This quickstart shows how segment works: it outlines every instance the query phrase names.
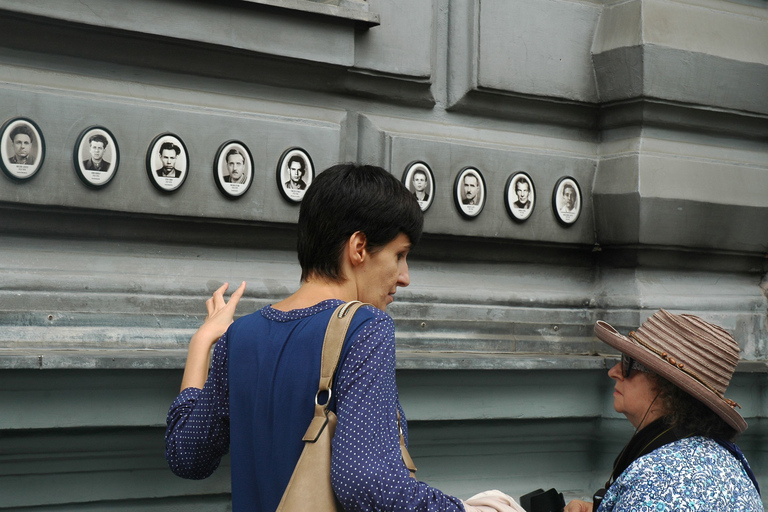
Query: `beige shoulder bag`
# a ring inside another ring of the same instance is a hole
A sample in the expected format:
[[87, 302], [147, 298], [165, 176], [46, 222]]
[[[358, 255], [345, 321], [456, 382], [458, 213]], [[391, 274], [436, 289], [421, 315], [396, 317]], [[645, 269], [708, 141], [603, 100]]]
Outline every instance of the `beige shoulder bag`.
[[[331, 441], [335, 431], [337, 420], [336, 415], [328, 409], [331, 396], [331, 386], [348, 328], [355, 313], [364, 303], [357, 301], [352, 301], [339, 306], [334, 312], [326, 330], [321, 359], [321, 373], [318, 391], [315, 398], [315, 409], [314, 416], [303, 438], [305, 445], [276, 512], [303, 512], [310, 508], [315, 512], [339, 512], [343, 510], [335, 497], [330, 481], [331, 463]], [[400, 445], [404, 460], [413, 478], [416, 470], [405, 446], [401, 428], [400, 431]], [[327, 393], [325, 404], [319, 404], [318, 399], [323, 393]]]

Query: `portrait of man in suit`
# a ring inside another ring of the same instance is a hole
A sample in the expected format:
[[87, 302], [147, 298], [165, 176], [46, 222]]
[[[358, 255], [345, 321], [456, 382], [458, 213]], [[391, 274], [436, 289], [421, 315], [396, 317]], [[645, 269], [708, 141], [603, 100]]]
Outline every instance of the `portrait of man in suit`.
[[162, 192], [169, 193], [177, 191], [186, 181], [189, 174], [190, 160], [188, 151], [182, 139], [175, 134], [166, 132], [156, 136], [147, 148], [145, 169], [152, 185]]
[[573, 225], [580, 216], [582, 205], [581, 191], [577, 182], [571, 177], [563, 177], [558, 180], [553, 191], [552, 201], [552, 207], [560, 223], [567, 226]]
[[429, 194], [427, 189], [428, 179], [426, 171], [417, 168], [413, 173], [412, 180], [412, 191], [417, 200], [425, 202], [429, 200]]
[[241, 184], [245, 184], [247, 181], [247, 170], [245, 164], [246, 159], [242, 152], [236, 148], [232, 148], [227, 153], [225, 158], [227, 171], [228, 170], [229, 174], [223, 178], [226, 183]]
[[525, 221], [532, 215], [535, 205], [535, 191], [533, 183], [530, 176], [526, 172], [520, 171], [515, 173], [508, 178], [505, 193], [505, 206], [512, 219], [520, 222]]
[[483, 211], [486, 200], [486, 186], [485, 181], [480, 170], [474, 167], [464, 167], [456, 176], [454, 183], [454, 201], [459, 213], [466, 218], [475, 218]]
[[289, 180], [284, 183], [285, 188], [288, 190], [306, 190], [307, 185], [303, 178], [306, 171], [304, 159], [298, 155], [293, 155], [288, 161]]
[[90, 158], [83, 161], [83, 169], [91, 171], [105, 172], [109, 170], [111, 163], [104, 159], [105, 151], [109, 143], [106, 137], [100, 134], [95, 134], [88, 138]]
[[10, 131], [9, 136], [12, 142], [12, 147], [15, 154], [8, 159], [11, 164], [24, 165], [33, 165], [34, 161], [33, 150], [34, 150], [35, 138], [33, 130], [28, 125], [20, 124]]
[[563, 187], [561, 195], [562, 199], [562, 205], [560, 209], [560, 213], [574, 213], [577, 208], [577, 194], [574, 186], [567, 182]]
[[515, 192], [517, 199], [513, 204], [514, 208], [522, 209], [526, 210], [531, 208], [532, 204], [530, 197], [530, 185], [525, 179], [521, 178], [516, 181], [515, 187]]
[[431, 169], [425, 161], [411, 161], [405, 168], [401, 181], [417, 200], [420, 208], [424, 212], [429, 209], [435, 196], [435, 180]]
[[467, 205], [479, 205], [480, 201], [480, 184], [479, 177], [473, 174], [468, 173], [463, 177], [462, 184], [462, 204]]
[[45, 156], [45, 142], [42, 131], [31, 119], [19, 117], [7, 120], [0, 129], [0, 169], [6, 176], [15, 181], [23, 181], [32, 178], [41, 169]]
[[162, 167], [154, 171], [158, 177], [175, 178], [179, 178], [183, 172], [176, 168], [176, 161], [178, 156], [181, 152], [181, 148], [177, 145], [171, 142], [165, 142], [160, 145], [159, 151]]
[[120, 163], [118, 143], [111, 132], [103, 126], [90, 126], [81, 132], [74, 147], [74, 157], [75, 169], [79, 177], [87, 187], [97, 189], [102, 188], [112, 181], [116, 174]]
[[284, 151], [279, 160], [276, 169], [276, 184], [281, 195], [288, 201], [294, 203], [300, 203], [302, 200], [306, 191], [311, 185], [314, 179], [314, 164], [310, 155], [305, 149], [297, 146], [293, 146]]

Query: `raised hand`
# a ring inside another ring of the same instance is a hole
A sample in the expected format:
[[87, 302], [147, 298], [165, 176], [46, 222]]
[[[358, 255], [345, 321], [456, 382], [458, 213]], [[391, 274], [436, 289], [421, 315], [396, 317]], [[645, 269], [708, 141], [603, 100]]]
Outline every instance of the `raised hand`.
[[197, 330], [190, 341], [184, 373], [181, 386], [181, 390], [191, 387], [202, 389], [208, 376], [211, 349], [218, 339], [222, 336], [233, 321], [236, 307], [245, 290], [246, 283], [242, 282], [240, 286], [232, 293], [229, 302], [225, 301], [223, 295], [229, 286], [226, 282], [214, 292], [212, 297], [206, 301], [207, 315], [202, 326]]

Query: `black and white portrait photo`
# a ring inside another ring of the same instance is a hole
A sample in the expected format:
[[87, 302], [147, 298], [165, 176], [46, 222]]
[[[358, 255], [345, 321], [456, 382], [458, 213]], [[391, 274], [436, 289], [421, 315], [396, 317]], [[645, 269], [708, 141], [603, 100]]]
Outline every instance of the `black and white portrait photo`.
[[73, 158], [75, 168], [81, 180], [88, 186], [94, 188], [99, 188], [108, 184], [114, 177], [119, 165], [119, 150], [113, 134], [104, 127], [94, 126], [83, 131], [78, 138], [74, 148]]
[[285, 199], [297, 203], [301, 201], [307, 188], [311, 183], [314, 178], [314, 167], [311, 159], [309, 155], [304, 149], [297, 147], [293, 147], [284, 151], [278, 163], [276, 174], [278, 188]]
[[45, 143], [40, 129], [31, 119], [23, 118], [14, 118], [4, 123], [1, 130], [2, 143], [0, 147], [0, 166], [5, 174], [10, 178], [17, 181], [22, 181], [32, 178], [41, 167], [45, 156]]
[[563, 177], [558, 180], [553, 190], [552, 203], [554, 212], [559, 221], [566, 226], [571, 225], [576, 222], [580, 214], [582, 206], [582, 200], [580, 188], [577, 182], [572, 177]]
[[510, 216], [517, 221], [526, 221], [531, 215], [535, 206], [535, 192], [533, 182], [530, 176], [524, 172], [519, 172], [512, 175], [507, 181], [505, 192], [505, 206]]
[[186, 179], [189, 167], [189, 160], [186, 148], [180, 138], [173, 134], [165, 133], [154, 138], [148, 149], [146, 160], [146, 169], [151, 182], [160, 190], [166, 192], [172, 192], [180, 188]]
[[215, 157], [213, 169], [215, 182], [220, 191], [228, 197], [240, 197], [248, 190], [253, 180], [253, 159], [249, 149], [240, 141], [228, 141], [220, 146]]
[[486, 194], [486, 190], [484, 178], [478, 169], [471, 167], [466, 167], [459, 172], [454, 184], [454, 197], [457, 208], [462, 215], [467, 218], [474, 218], [480, 214], [485, 204]]
[[426, 211], [431, 205], [434, 199], [434, 176], [430, 167], [425, 162], [419, 161], [408, 164], [403, 174], [402, 181], [410, 192], [411, 191], [417, 200], [422, 211]]

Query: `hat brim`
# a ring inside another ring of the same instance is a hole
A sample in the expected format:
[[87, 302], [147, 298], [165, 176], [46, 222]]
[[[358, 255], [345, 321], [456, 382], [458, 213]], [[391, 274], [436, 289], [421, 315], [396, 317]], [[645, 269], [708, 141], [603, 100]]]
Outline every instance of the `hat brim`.
[[595, 325], [595, 333], [599, 339], [626, 355], [633, 358], [650, 370], [668, 380], [707, 406], [717, 414], [739, 433], [745, 432], [748, 424], [739, 413], [714, 392], [692, 377], [655, 353], [632, 339], [622, 335], [609, 324], [603, 321], [598, 321]]

